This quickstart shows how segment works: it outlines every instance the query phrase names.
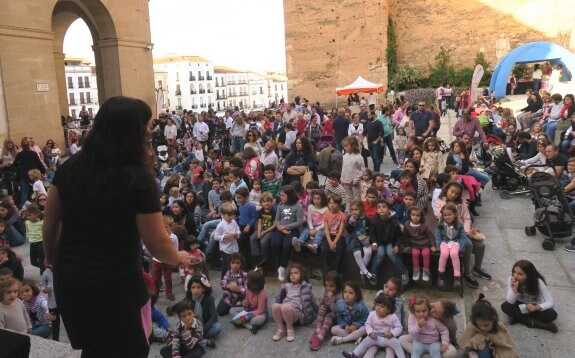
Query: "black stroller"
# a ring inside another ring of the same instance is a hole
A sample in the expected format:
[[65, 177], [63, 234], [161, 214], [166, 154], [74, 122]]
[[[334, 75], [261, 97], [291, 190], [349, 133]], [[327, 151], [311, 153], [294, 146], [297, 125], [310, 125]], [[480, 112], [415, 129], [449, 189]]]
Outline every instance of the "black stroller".
[[510, 199], [512, 195], [526, 194], [530, 192], [527, 176], [522, 171], [515, 167], [505, 149], [501, 150], [492, 150], [491, 153], [496, 170], [492, 174], [492, 186], [494, 190], [500, 190], [500, 197], [503, 199]]
[[527, 236], [534, 236], [537, 228], [543, 235], [548, 237], [543, 241], [542, 246], [545, 250], [553, 250], [555, 245], [554, 239], [568, 237], [572, 235], [572, 227], [575, 220], [561, 185], [555, 176], [546, 172], [534, 172], [529, 179], [529, 183], [533, 202], [535, 206], [534, 225], [525, 227], [525, 232]]

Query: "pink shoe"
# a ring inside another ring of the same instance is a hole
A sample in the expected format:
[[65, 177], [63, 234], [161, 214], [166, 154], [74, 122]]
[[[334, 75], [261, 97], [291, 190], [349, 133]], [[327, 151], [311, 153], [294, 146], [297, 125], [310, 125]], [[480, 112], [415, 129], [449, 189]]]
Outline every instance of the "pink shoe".
[[322, 345], [323, 341], [323, 340], [319, 338], [316, 332], [315, 331], [311, 338], [310, 345], [310, 349], [314, 351], [316, 351], [320, 349]]

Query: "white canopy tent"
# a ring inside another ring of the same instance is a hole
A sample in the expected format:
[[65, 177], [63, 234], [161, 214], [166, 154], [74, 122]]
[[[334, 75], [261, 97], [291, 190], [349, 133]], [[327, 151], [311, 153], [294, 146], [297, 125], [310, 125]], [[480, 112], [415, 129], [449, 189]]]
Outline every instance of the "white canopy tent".
[[[360, 92], [365, 93], [384, 93], [384, 88], [383, 84], [379, 84], [368, 81], [361, 76], [358, 76], [356, 80], [352, 83], [346, 86], [342, 87], [336, 88], [336, 94], [339, 96], [343, 96], [351, 94]], [[336, 101], [337, 104], [337, 98]]]

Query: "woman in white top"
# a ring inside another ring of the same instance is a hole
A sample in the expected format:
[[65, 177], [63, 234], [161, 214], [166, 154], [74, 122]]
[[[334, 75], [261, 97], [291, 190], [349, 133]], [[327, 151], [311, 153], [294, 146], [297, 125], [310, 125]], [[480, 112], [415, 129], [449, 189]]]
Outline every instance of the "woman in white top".
[[3, 148], [1, 150], [0, 155], [1, 159], [1, 163], [0, 167], [6, 167], [11, 166], [17, 153], [18, 153], [18, 148], [11, 139], [7, 138], [4, 142]]
[[253, 129], [248, 131], [247, 132], [244, 146], [244, 150], [249, 147], [253, 148], [256, 153], [259, 157], [262, 153], [262, 148], [260, 142], [258, 141], [259, 137], [259, 134], [257, 130]]
[[[538, 150], [537, 154], [533, 157], [525, 160], [519, 161], [517, 162], [523, 165], [533, 165], [537, 164], [542, 165], [546, 163], [545, 149], [548, 144], [551, 144], [547, 141], [543, 140], [538, 140], [537, 143], [537, 150]], [[544, 168], [533, 168], [533, 169], [537, 170], [541, 170]]]
[[553, 309], [554, 305], [554, 300], [547, 286], [544, 278], [530, 261], [526, 260], [519, 260], [514, 265], [512, 271], [512, 276], [508, 278], [507, 299], [501, 306], [502, 311], [508, 315], [511, 324], [518, 322], [523, 324], [530, 328], [538, 328], [547, 330], [555, 333], [558, 331], [557, 327], [553, 322], [557, 317], [557, 312]]
[[349, 124], [348, 129], [348, 135], [351, 136], [356, 136], [360, 144], [360, 146], [363, 141], [363, 136], [364, 128], [362, 123], [360, 123], [359, 115], [360, 114], [356, 113], [352, 115], [352, 123]]
[[170, 158], [174, 158], [174, 150], [177, 134], [177, 128], [172, 119], [168, 118], [167, 123], [164, 129], [164, 135], [168, 143], [168, 153]]

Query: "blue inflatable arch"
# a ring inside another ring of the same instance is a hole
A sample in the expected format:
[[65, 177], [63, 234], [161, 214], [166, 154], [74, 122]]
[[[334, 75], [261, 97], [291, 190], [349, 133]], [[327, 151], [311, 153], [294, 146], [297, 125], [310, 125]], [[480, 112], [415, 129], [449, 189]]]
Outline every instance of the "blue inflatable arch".
[[568, 72], [575, 73], [575, 55], [568, 50], [558, 45], [547, 42], [531, 42], [523, 45], [509, 52], [499, 63], [496, 67], [491, 78], [489, 88], [490, 92], [494, 89], [496, 98], [501, 98], [506, 96], [506, 88], [509, 77], [515, 64], [521, 64], [537, 62], [548, 61], [554, 64], [561, 64], [568, 69]]

